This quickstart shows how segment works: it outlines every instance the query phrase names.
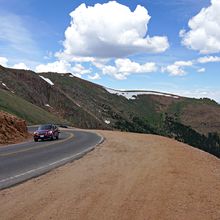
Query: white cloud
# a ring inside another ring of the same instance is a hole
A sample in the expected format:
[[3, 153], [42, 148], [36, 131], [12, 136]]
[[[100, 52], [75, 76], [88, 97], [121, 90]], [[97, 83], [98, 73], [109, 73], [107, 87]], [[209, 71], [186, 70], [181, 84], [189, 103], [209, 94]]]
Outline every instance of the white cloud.
[[204, 63], [215, 62], [220, 62], [220, 57], [216, 56], [207, 56], [203, 57], [198, 58], [198, 60], [196, 60], [200, 63]]
[[192, 66], [193, 64], [193, 62], [191, 61], [177, 61], [176, 60], [175, 65], [183, 67], [186, 66]]
[[39, 73], [42, 72], [49, 72], [66, 73], [70, 73], [75, 76], [81, 78], [82, 76], [82, 75], [91, 73], [91, 70], [86, 68], [80, 64], [75, 64], [73, 67], [70, 63], [63, 60], [59, 61], [57, 61], [50, 63], [45, 64], [41, 64], [37, 66], [36, 65], [35, 71]]
[[5, 57], [0, 57], [0, 65], [1, 65], [5, 67], [17, 69], [22, 69], [26, 70], [30, 69], [25, 63], [21, 62], [13, 65], [14, 66], [9, 66], [8, 64], [9, 60]]
[[68, 62], [64, 61], [60, 60], [62, 61], [57, 61], [50, 63], [45, 64], [41, 64], [37, 66], [36, 67], [36, 72], [52, 72], [65, 73], [70, 72], [71, 68], [71, 66]]
[[168, 72], [170, 75], [175, 76], [181, 76], [186, 75], [186, 71], [185, 71], [184, 67], [189, 67], [193, 65], [193, 62], [191, 61], [176, 61], [174, 64], [170, 65], [166, 66], [168, 67], [163, 67], [162, 70], [162, 72]]
[[206, 69], [205, 68], [201, 68], [197, 70], [198, 73], [202, 73], [205, 72]]
[[8, 59], [5, 57], [0, 57], [0, 65], [5, 66], [3, 67], [7, 67]]
[[117, 79], [122, 80], [126, 79], [127, 77], [128, 76], [135, 73], [146, 73], [155, 72], [157, 69], [157, 67], [155, 63], [151, 62], [143, 64], [142, 65], [138, 63], [134, 62], [129, 59], [125, 58], [127, 59], [116, 59], [115, 62], [115, 66], [108, 65], [104, 66], [102, 66], [102, 71], [105, 76], [107, 74], [113, 76]]
[[116, 65], [119, 71], [120, 72], [137, 73], [142, 73], [155, 72], [157, 69], [156, 64], [152, 62], [146, 63], [141, 65], [141, 64], [134, 62], [128, 59], [117, 59], [115, 62]]
[[180, 37], [182, 37], [182, 44], [186, 46], [191, 49], [201, 51], [199, 52], [205, 54], [212, 53], [216, 53], [220, 52], [220, 1], [218, 0], [212, 0], [210, 6], [206, 8], [204, 8], [195, 16], [188, 22], [188, 25], [190, 29], [190, 31], [182, 30], [180, 32]]
[[87, 62], [95, 62], [96, 59], [93, 57], [89, 57], [75, 56], [71, 54], [68, 54], [64, 52], [56, 52], [55, 54], [55, 58], [56, 57], [60, 60], [65, 60], [69, 62], [80, 62], [78, 63]]
[[16, 64], [11, 67], [11, 68], [18, 69], [29, 70], [30, 68], [25, 64], [21, 62], [21, 63]]
[[117, 79], [122, 80], [128, 78], [125, 76], [127, 76], [126, 74], [122, 74], [117, 72], [117, 68], [115, 66], [107, 65], [105, 66], [103, 66], [102, 69], [102, 73], [105, 75], [109, 75], [113, 76]]
[[83, 58], [91, 61], [92, 57], [107, 58], [117, 57], [117, 58], [141, 52], [146, 52], [155, 53], [164, 52], [169, 46], [168, 40], [166, 36], [157, 36], [151, 37], [147, 34], [148, 28], [147, 26], [150, 19], [147, 9], [138, 5], [133, 12], [126, 6], [120, 4], [115, 1], [111, 1], [104, 4], [96, 4], [93, 6], [86, 7], [86, 5], [82, 4], [72, 12], [70, 14], [72, 20], [70, 25], [65, 32], [65, 40], [63, 43], [64, 51], [56, 54], [57, 57], [70, 61]]
[[88, 78], [92, 80], [96, 80], [101, 79], [100, 75], [97, 73], [96, 72], [93, 76], [89, 75]]
[[76, 64], [75, 66], [71, 68], [71, 72], [74, 74], [80, 74], [81, 75], [91, 73], [91, 70], [90, 69], [86, 69], [85, 67], [80, 64]]

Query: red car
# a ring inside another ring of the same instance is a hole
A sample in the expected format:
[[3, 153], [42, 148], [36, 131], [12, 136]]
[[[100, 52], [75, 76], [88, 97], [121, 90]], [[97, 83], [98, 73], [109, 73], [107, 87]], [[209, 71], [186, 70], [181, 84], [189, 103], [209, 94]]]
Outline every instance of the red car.
[[45, 124], [47, 125], [42, 125], [38, 127], [38, 128], [34, 133], [34, 141], [37, 142], [38, 142], [39, 138], [41, 140], [47, 140], [45, 139], [49, 140], [48, 139], [50, 140], [59, 139], [59, 134], [60, 132], [57, 126], [52, 124]]

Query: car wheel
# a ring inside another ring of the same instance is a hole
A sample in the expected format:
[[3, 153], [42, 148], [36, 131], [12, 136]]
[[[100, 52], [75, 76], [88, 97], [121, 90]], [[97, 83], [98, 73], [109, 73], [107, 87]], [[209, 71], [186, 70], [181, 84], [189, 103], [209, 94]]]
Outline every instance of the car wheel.
[[57, 135], [56, 138], [57, 141], [59, 139], [59, 135]]
[[52, 134], [51, 139], [52, 142], [54, 140], [54, 136]]
[[34, 141], [37, 142], [38, 142], [38, 139], [35, 138]]

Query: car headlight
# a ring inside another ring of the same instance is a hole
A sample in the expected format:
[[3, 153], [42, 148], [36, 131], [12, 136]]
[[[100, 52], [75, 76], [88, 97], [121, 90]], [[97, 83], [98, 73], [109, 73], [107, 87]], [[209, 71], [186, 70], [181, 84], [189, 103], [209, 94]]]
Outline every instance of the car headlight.
[[52, 134], [54, 132], [50, 131], [49, 130], [48, 134]]

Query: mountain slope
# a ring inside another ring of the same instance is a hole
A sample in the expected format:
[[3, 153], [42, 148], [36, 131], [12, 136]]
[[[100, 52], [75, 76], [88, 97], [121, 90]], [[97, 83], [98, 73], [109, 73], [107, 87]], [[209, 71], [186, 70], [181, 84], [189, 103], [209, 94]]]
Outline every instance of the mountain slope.
[[69, 74], [45, 73], [37, 74], [31, 71], [19, 70], [5, 68], [0, 66], [0, 88], [10, 92], [43, 109], [48, 112], [52, 113], [59, 118], [64, 118], [76, 126], [87, 128], [107, 128], [111, 129], [115, 127], [118, 121], [124, 120], [130, 122], [136, 117], [143, 119], [153, 126], [159, 128], [166, 115], [172, 116], [175, 120], [193, 128], [198, 132], [206, 135], [210, 132], [216, 132], [220, 133], [220, 105], [209, 99], [195, 99], [182, 97], [169, 94], [149, 91], [126, 91], [122, 92], [117, 90], [107, 89], [103, 87], [73, 76]]
[[119, 91], [107, 88], [75, 77], [71, 74], [43, 73], [38, 74], [32, 71], [17, 70], [5, 68], [0, 66], [0, 87], [6, 91], [24, 99], [28, 102], [56, 116], [60, 120], [64, 119], [74, 126], [84, 128], [115, 129], [119, 130], [143, 133], [152, 133], [171, 137], [220, 156], [220, 105], [214, 101], [209, 99], [196, 99], [183, 97], [165, 93], [161, 93], [153, 91]]
[[35, 105], [34, 105], [20, 97], [6, 90], [0, 89], [0, 110], [10, 113], [19, 117], [25, 120], [30, 124], [38, 124], [51, 122], [52, 123], [66, 123], [65, 119], [60, 119], [58, 118], [53, 114]]
[[55, 115], [60, 119], [64, 118], [69, 121], [74, 125], [80, 127], [88, 128], [99, 127], [105, 127], [103, 122], [101, 122], [79, 106], [74, 100], [69, 98], [68, 94], [66, 94], [58, 88], [51, 85], [43, 79], [37, 74], [31, 71], [19, 70], [10, 69], [6, 68], [0, 66], [0, 88], [11, 92], [31, 103]]
[[88, 111], [89, 111], [103, 121], [108, 121], [111, 123], [107, 126], [114, 127], [117, 121], [123, 119], [131, 122], [133, 117], [137, 117], [146, 119], [151, 124], [154, 126], [161, 126], [161, 121], [165, 116], [167, 114], [173, 117], [180, 122], [188, 126], [190, 126], [197, 131], [204, 134], [208, 134], [210, 132], [220, 132], [220, 105], [213, 101], [208, 99], [196, 99], [177, 96], [170, 94], [147, 91], [126, 91], [122, 92], [120, 91], [107, 89], [103, 87], [75, 77], [70, 77], [70, 74], [42, 73], [43, 76], [49, 78], [55, 85], [57, 87], [73, 98], [78, 104]]

